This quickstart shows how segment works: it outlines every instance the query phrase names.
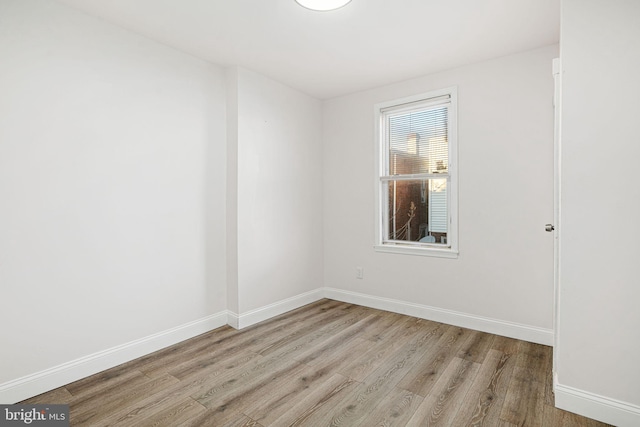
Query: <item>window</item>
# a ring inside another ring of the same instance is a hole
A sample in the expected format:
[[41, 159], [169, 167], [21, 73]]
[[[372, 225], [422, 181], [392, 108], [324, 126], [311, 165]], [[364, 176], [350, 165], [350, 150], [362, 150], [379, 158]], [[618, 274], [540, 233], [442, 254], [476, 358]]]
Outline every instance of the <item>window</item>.
[[377, 195], [376, 230], [376, 250], [401, 253], [449, 257], [457, 257], [457, 147], [456, 128], [457, 98], [456, 87], [376, 105], [377, 127], [377, 164], [376, 191]]

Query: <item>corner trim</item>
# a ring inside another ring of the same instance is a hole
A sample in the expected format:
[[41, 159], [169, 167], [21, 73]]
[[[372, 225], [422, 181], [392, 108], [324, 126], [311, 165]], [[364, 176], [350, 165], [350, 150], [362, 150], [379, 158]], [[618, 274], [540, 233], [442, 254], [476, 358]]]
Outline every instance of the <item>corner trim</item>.
[[555, 399], [555, 404], [557, 408], [572, 412], [581, 415], [609, 424], [621, 427], [632, 427], [640, 425], [640, 406], [635, 405], [624, 402], [599, 395], [568, 386], [556, 383], [554, 387]]
[[314, 290], [292, 297], [240, 314], [228, 311], [228, 324], [237, 329], [242, 329], [260, 322], [301, 307], [324, 298], [324, 293], [322, 287]]
[[227, 324], [235, 329], [240, 329], [239, 326], [240, 318], [238, 314], [234, 312], [230, 311], [227, 311]]
[[490, 318], [408, 302], [347, 291], [326, 287], [324, 297], [336, 300], [412, 316], [448, 324], [537, 343], [545, 345], [552, 346], [554, 339], [553, 330]]
[[226, 325], [228, 314], [226, 310], [179, 326], [73, 360], [59, 365], [0, 384], [0, 404], [12, 404], [54, 389], [153, 352], [220, 327]]

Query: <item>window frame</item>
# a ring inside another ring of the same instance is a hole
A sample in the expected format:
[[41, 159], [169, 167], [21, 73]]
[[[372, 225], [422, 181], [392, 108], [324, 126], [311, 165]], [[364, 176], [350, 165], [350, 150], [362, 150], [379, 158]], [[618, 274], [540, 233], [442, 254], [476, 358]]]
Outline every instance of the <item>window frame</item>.
[[[374, 250], [378, 252], [382, 252], [448, 258], [457, 258], [459, 254], [458, 245], [458, 156], [457, 113], [457, 86], [447, 88], [375, 104], [374, 108], [375, 122], [375, 234]], [[435, 105], [434, 100], [449, 95], [448, 118], [448, 165], [447, 198], [448, 218], [447, 245], [415, 242], [399, 243], [385, 241], [385, 234], [388, 212], [388, 191], [385, 185], [385, 173], [389, 156], [388, 139], [386, 133], [388, 116], [404, 110], [408, 111], [424, 106]]]

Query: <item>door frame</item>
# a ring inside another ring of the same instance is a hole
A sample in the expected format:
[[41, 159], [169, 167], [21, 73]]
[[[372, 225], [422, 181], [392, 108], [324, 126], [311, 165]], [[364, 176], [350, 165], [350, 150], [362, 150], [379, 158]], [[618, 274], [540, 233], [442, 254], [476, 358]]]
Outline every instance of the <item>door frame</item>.
[[559, 324], [560, 318], [559, 314], [560, 290], [560, 256], [561, 206], [561, 96], [562, 76], [561, 61], [559, 57], [552, 60], [552, 73], [554, 80], [554, 95], [553, 99], [554, 111], [554, 179], [554, 200], [553, 204], [554, 210], [553, 216], [554, 226], [553, 234], [554, 238], [553, 261], [554, 265], [553, 270], [554, 293], [553, 322], [554, 335], [553, 342], [553, 365], [552, 370], [554, 391], [557, 383], [557, 357], [559, 345]]

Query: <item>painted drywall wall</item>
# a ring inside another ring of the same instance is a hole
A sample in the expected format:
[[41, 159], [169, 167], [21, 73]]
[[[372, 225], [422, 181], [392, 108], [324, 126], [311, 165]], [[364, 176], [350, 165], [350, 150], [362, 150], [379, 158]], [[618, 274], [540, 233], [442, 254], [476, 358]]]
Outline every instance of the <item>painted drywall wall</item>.
[[[556, 45], [535, 50], [326, 101], [323, 109], [324, 189], [324, 234], [325, 283], [327, 287], [382, 298], [388, 298], [465, 314], [549, 330], [553, 327], [553, 235], [544, 231], [544, 224], [553, 220], [553, 92], [552, 59], [559, 54]], [[459, 182], [459, 258], [448, 259], [374, 252], [374, 104], [444, 88], [458, 86]], [[357, 266], [364, 268], [364, 279], [355, 279]]]
[[322, 243], [322, 160], [321, 137], [321, 102], [261, 75], [242, 68], [235, 68], [231, 80], [237, 81], [237, 206], [238, 314], [242, 314], [322, 287], [323, 260]]
[[1, 356], [0, 383], [14, 379], [200, 319], [226, 309], [225, 244], [225, 137], [224, 70], [49, 0], [8, 0], [0, 2], [0, 219]]
[[[227, 288], [227, 309], [232, 313], [239, 313], [238, 274], [238, 180], [238, 76], [237, 67], [229, 67], [225, 70], [226, 106], [226, 134], [227, 138], [226, 157], [226, 217], [227, 221], [226, 232], [226, 266]], [[232, 326], [238, 327], [237, 323]]]
[[[639, 135], [640, 53], [640, 3], [636, 1], [564, 0], [562, 8], [561, 58], [562, 70], [562, 117], [561, 121], [562, 189], [559, 314], [557, 360], [557, 383], [591, 394], [635, 405], [636, 416], [634, 426], [640, 419], [640, 369], [637, 364], [640, 351], [640, 287], [638, 283], [640, 269], [637, 237], [640, 233], [640, 187], [637, 172], [637, 162], [640, 157]], [[610, 419], [611, 424], [623, 425]]]

